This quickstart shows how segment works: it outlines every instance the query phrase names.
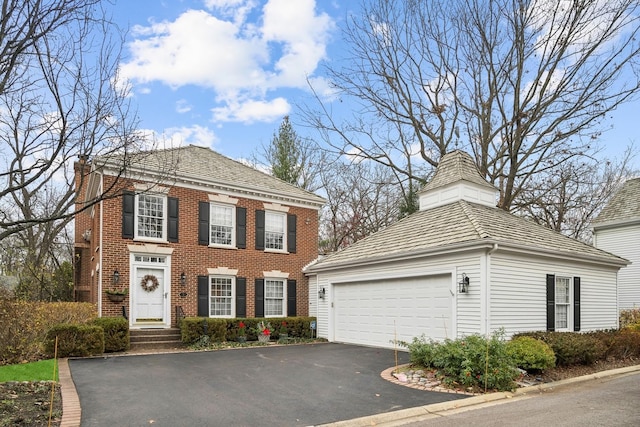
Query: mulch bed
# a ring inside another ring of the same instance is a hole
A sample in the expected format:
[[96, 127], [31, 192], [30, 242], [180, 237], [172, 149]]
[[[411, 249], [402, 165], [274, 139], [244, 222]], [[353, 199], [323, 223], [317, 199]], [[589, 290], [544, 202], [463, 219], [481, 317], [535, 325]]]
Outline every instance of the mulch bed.
[[41, 381], [39, 382], [10, 382], [0, 383], [0, 427], [17, 426], [23, 426], [38, 427], [52, 425], [50, 426], [60, 426], [62, 414], [62, 400], [59, 386], [56, 383], [53, 400], [53, 408], [50, 425], [49, 421], [52, 385], [51, 381]]

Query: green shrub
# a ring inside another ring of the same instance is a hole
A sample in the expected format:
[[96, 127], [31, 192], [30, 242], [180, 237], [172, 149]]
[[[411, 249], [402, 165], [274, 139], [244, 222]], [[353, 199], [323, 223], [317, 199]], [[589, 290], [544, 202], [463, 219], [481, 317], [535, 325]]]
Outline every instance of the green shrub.
[[555, 366], [555, 354], [549, 345], [542, 341], [531, 337], [522, 336], [513, 339], [506, 344], [507, 352], [514, 361], [516, 366], [529, 372], [538, 372]]
[[209, 336], [207, 343], [226, 342], [236, 341], [238, 334], [238, 325], [241, 320], [245, 324], [247, 340], [258, 340], [254, 331], [259, 321], [268, 321], [272, 326], [273, 330], [271, 334], [272, 339], [277, 340], [280, 336], [280, 330], [284, 321], [286, 332], [291, 338], [312, 338], [310, 326], [312, 321], [316, 319], [312, 317], [263, 318], [244, 318], [222, 319], [199, 317], [186, 317], [182, 321], [180, 326], [183, 343], [189, 345], [199, 342], [204, 335]]
[[93, 324], [101, 327], [104, 332], [104, 352], [114, 352], [125, 351], [130, 348], [130, 335], [128, 321], [122, 317], [102, 317], [94, 319]]
[[81, 324], [89, 322], [97, 316], [95, 305], [87, 303], [61, 302], [34, 302], [0, 299], [0, 356], [0, 365], [40, 360], [45, 357], [43, 344], [47, 335], [48, 329], [53, 325], [67, 323], [74, 323]]
[[68, 357], [83, 357], [102, 354], [104, 351], [104, 334], [103, 330], [100, 326], [92, 325], [68, 324], [60, 324], [54, 326], [48, 331], [45, 342], [45, 351], [50, 358], [56, 356], [56, 336], [57, 338], [57, 357], [61, 358]]
[[442, 343], [427, 341], [425, 337], [416, 338], [409, 344], [401, 343], [408, 347], [411, 361], [427, 368], [435, 368], [443, 381], [450, 386], [460, 386], [488, 390], [511, 390], [515, 388], [515, 380], [519, 374], [512, 359], [507, 352], [503, 332], [499, 331], [493, 334], [490, 339], [477, 335], [473, 335], [455, 340], [446, 340]]
[[607, 348], [602, 339], [596, 334], [586, 334], [575, 332], [529, 332], [514, 336], [514, 338], [521, 336], [529, 336], [543, 341], [549, 345], [553, 351], [556, 357], [556, 366], [583, 365], [588, 365], [592, 364], [596, 361], [606, 358]]
[[437, 344], [432, 340], [428, 340], [424, 334], [419, 337], [414, 337], [411, 343], [404, 342], [402, 341], [398, 342], [399, 345], [407, 348], [409, 352], [410, 363], [416, 365], [420, 365], [426, 368], [434, 368], [433, 361], [434, 349]]

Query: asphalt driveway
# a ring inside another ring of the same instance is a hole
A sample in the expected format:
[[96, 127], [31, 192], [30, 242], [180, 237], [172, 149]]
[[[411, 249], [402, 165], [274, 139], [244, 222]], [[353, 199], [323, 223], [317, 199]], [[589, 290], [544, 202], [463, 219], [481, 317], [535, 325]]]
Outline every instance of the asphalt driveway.
[[[389, 350], [330, 343], [307, 345], [261, 347], [207, 352], [195, 352], [70, 360], [69, 365], [82, 407], [82, 426], [307, 426], [327, 423], [462, 398], [467, 396], [417, 390], [393, 384], [381, 378], [379, 373], [395, 364], [394, 352]], [[407, 353], [399, 353], [399, 363], [407, 363]]]

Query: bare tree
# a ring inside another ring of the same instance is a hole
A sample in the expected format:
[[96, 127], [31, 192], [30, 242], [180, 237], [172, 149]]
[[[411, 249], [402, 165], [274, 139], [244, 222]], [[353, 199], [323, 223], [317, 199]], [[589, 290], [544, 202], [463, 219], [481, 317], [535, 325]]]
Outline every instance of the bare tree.
[[[117, 180], [113, 186], [104, 189], [91, 200], [77, 200], [87, 174], [81, 172], [79, 182], [75, 182], [73, 162], [80, 158], [84, 161], [97, 156], [119, 158], [122, 173], [134, 159], [129, 153], [135, 152], [144, 139], [136, 132], [137, 116], [130, 108], [127, 85], [118, 79], [119, 56], [124, 34], [109, 19], [100, 0], [8, 0], [3, 2], [0, 28], [0, 243], [8, 239], [20, 248], [19, 272], [14, 270], [27, 297], [47, 299], [59, 298], [42, 288], [44, 283], [50, 283], [55, 272], [65, 260], [70, 261], [73, 243], [62, 238], [65, 229], [76, 213], [75, 207], [86, 210], [103, 198], [118, 196]], [[66, 244], [68, 249], [65, 256], [61, 258], [60, 246]]]
[[590, 0], [568, 1], [527, 0], [410, 0], [404, 1], [372, 0], [363, 3], [361, 12], [345, 21], [344, 33], [348, 54], [343, 69], [329, 64], [328, 72], [337, 100], [346, 100], [357, 106], [352, 115], [341, 121], [334, 116], [331, 104], [316, 95], [317, 103], [305, 109], [306, 122], [319, 130], [325, 142], [339, 153], [354, 155], [377, 162], [409, 180], [423, 180], [445, 152], [458, 148], [472, 152], [482, 174], [500, 189], [499, 206], [506, 210], [523, 206], [523, 193], [547, 171], [559, 169], [564, 162], [580, 162], [598, 153], [597, 143], [606, 127], [607, 115], [618, 106], [636, 96], [640, 90], [640, 3], [636, 0]]
[[330, 252], [342, 249], [359, 240], [393, 223], [398, 218], [398, 200], [400, 196], [400, 192], [389, 170], [371, 162], [346, 162], [339, 158], [335, 158], [330, 161], [326, 156], [320, 176], [323, 188], [327, 202], [321, 213], [320, 226], [320, 252]]
[[526, 190], [522, 193], [521, 198], [524, 202], [521, 207], [516, 204], [515, 209], [524, 216], [530, 218], [538, 223], [569, 236], [591, 244], [592, 238], [590, 227], [591, 223], [610, 199], [621, 187], [625, 183], [625, 178], [634, 174], [630, 167], [633, 159], [633, 149], [628, 149], [620, 160], [601, 162], [593, 159], [589, 161], [583, 158], [579, 161], [575, 159], [549, 171], [542, 176], [536, 178]]

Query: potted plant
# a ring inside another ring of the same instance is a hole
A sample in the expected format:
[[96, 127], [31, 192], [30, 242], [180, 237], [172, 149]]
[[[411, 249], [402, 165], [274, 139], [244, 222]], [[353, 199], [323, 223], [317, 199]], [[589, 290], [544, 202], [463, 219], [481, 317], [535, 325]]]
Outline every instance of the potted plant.
[[110, 301], [115, 302], [121, 302], [124, 300], [128, 293], [128, 289], [118, 289], [112, 288], [114, 289], [106, 289], [105, 292], [107, 295]]
[[268, 343], [270, 340], [271, 330], [271, 326], [269, 322], [265, 323], [264, 321], [260, 321], [254, 330], [258, 338], [258, 341], [264, 343]]
[[245, 322], [241, 321], [238, 324], [238, 332], [237, 341], [240, 343], [246, 343], [246, 327]]
[[286, 342], [288, 339], [288, 334], [287, 323], [286, 321], [282, 321], [280, 325], [279, 332], [279, 341]]

